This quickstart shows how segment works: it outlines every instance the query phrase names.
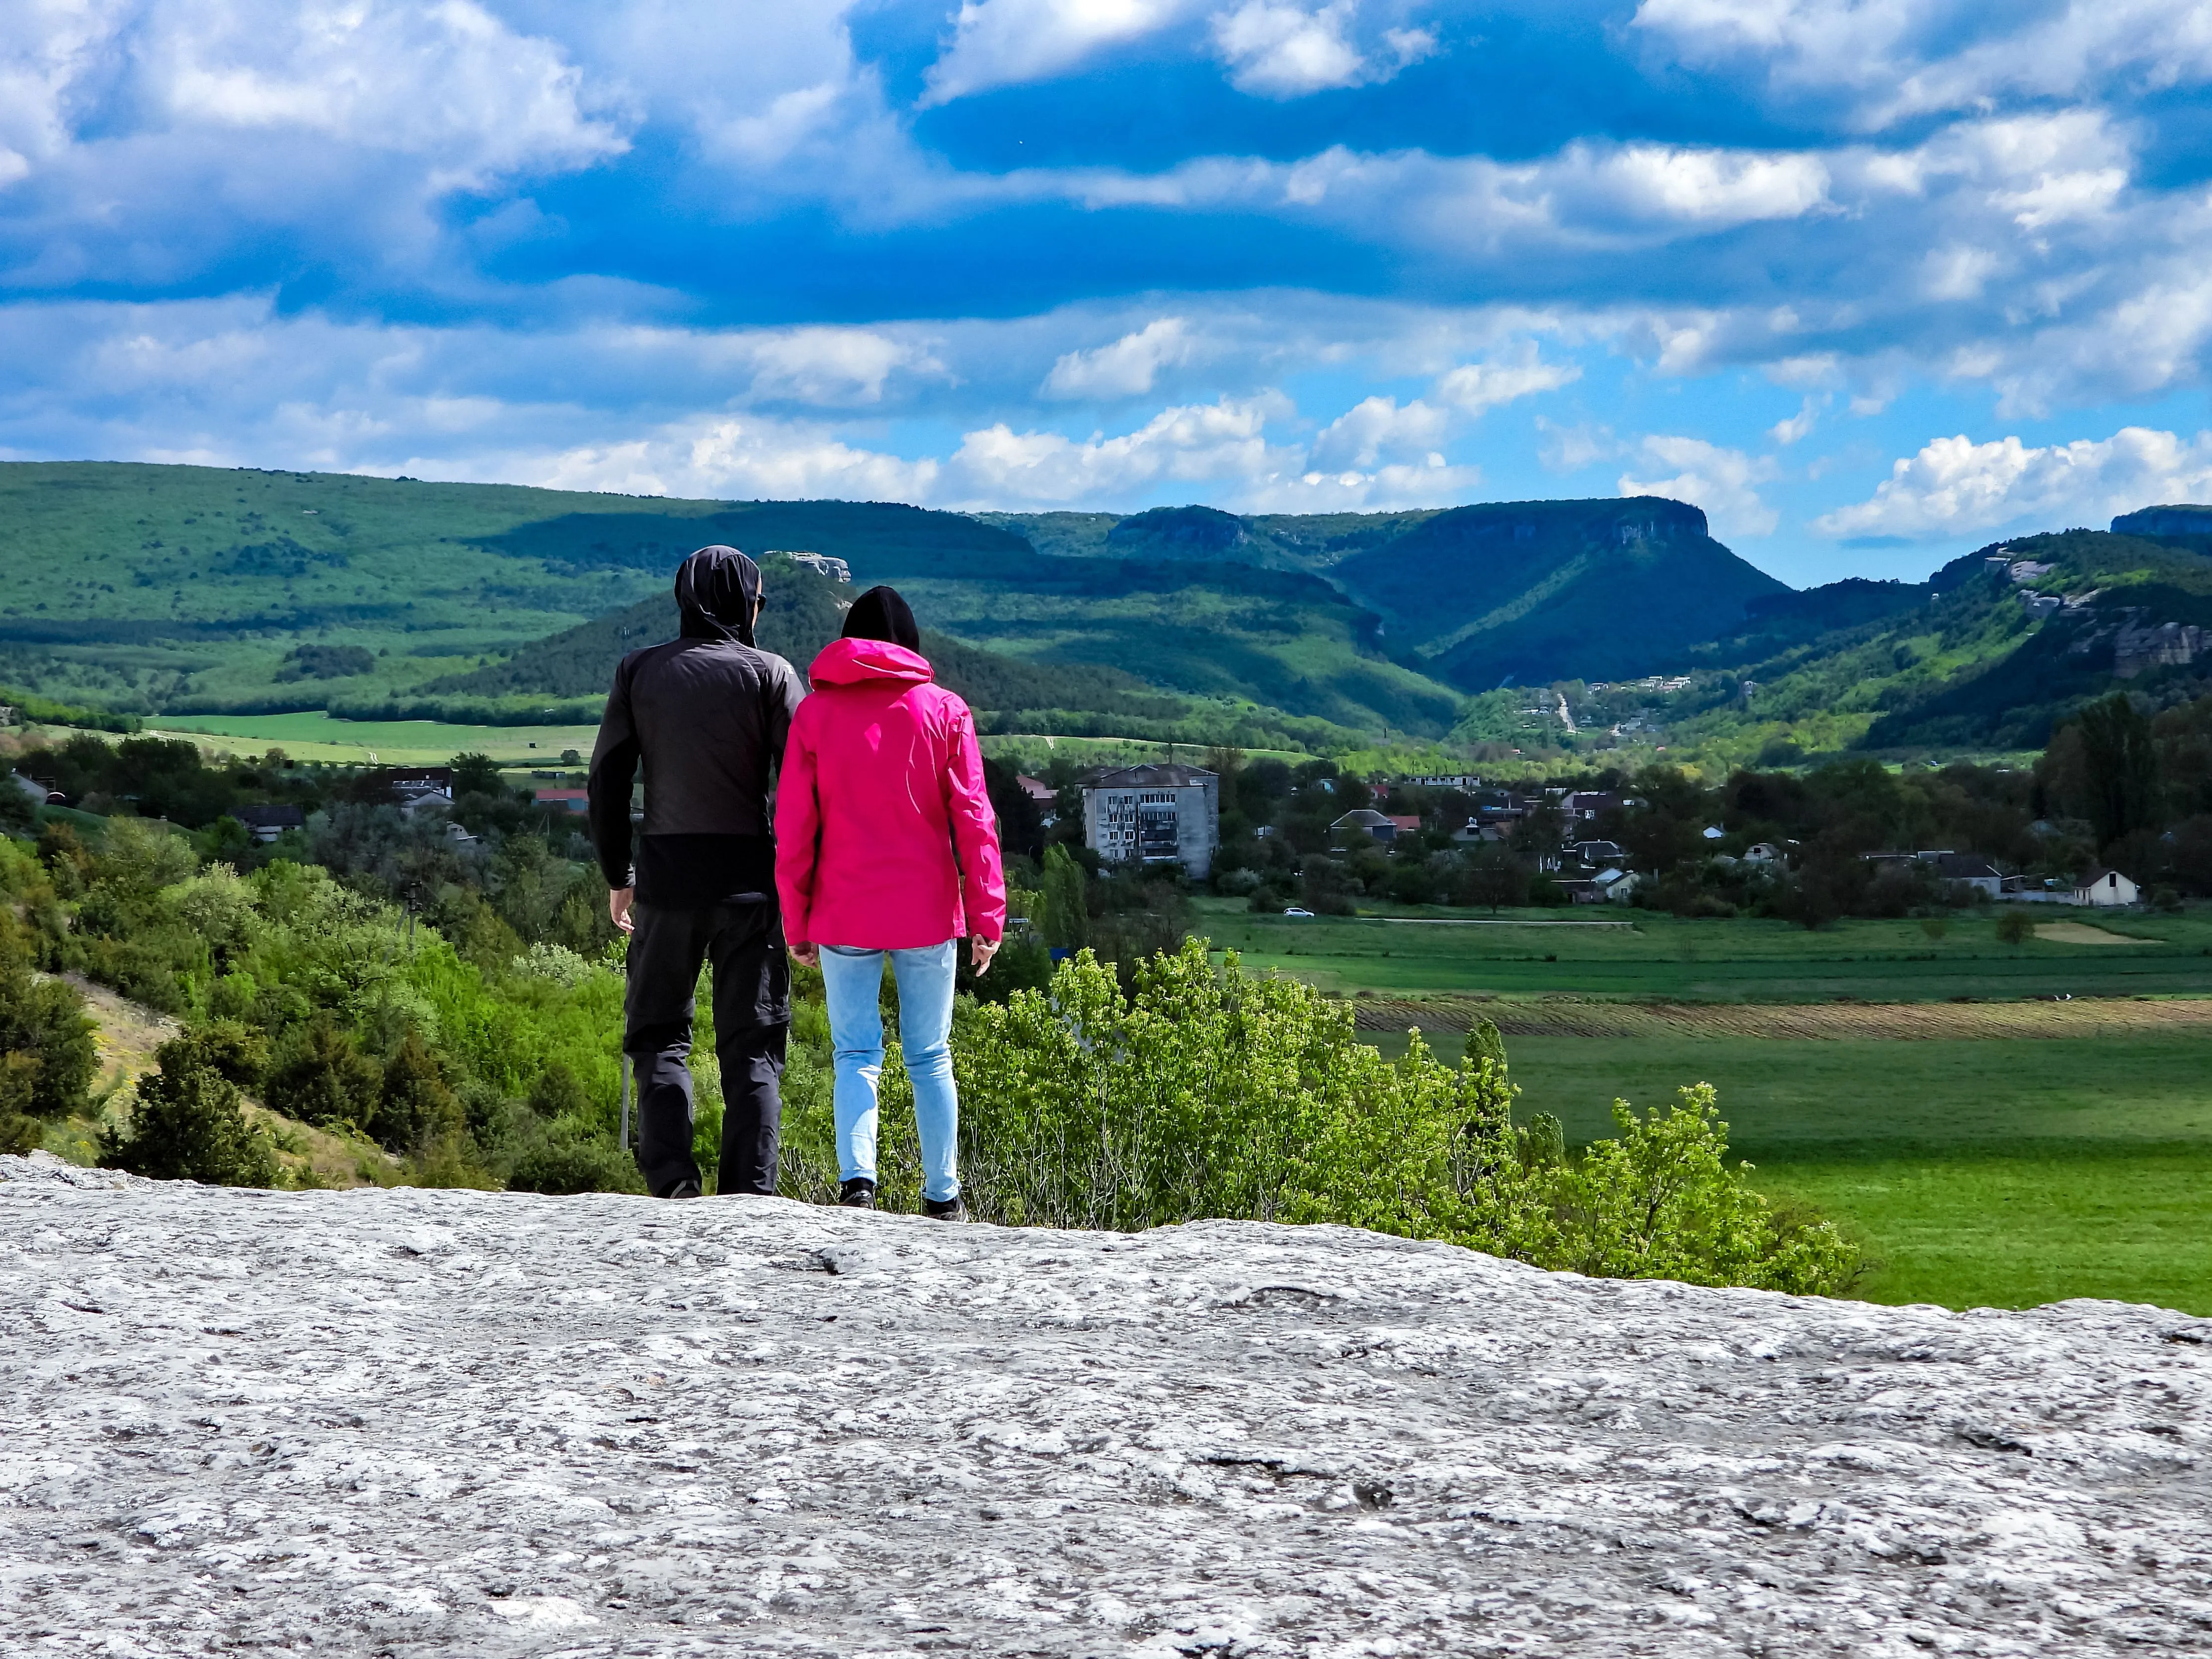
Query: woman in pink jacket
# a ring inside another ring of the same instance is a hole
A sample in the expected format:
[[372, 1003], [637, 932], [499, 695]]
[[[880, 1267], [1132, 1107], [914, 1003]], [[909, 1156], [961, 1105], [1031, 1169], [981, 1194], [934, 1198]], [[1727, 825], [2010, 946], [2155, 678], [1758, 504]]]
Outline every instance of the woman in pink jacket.
[[957, 1099], [948, 1048], [959, 937], [969, 934], [976, 972], [986, 971], [1002, 935], [1006, 902], [1000, 851], [972, 715], [962, 697], [934, 684], [910, 608], [890, 586], [866, 592], [847, 614], [842, 637], [823, 649], [808, 669], [812, 690], [794, 715], [776, 793], [776, 876], [784, 924], [794, 960], [823, 970], [835, 1054], [835, 1115], [843, 1206], [874, 1207], [878, 1084], [884, 1052], [878, 1000], [884, 956], [889, 955], [898, 988], [902, 1048], [912, 1084], [925, 1176], [923, 1214], [947, 1220], [966, 1220], [957, 1168]]

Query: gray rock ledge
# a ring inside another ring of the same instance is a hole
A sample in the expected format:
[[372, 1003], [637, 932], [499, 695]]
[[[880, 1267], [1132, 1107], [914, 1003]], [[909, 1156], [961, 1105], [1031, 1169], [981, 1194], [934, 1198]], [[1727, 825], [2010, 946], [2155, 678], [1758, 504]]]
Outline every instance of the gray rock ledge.
[[2212, 1652], [2212, 1322], [2104, 1302], [1971, 1315], [1578, 1278], [1341, 1229], [1209, 1223], [1133, 1237], [968, 1228], [758, 1200], [668, 1202], [409, 1191], [276, 1194], [87, 1177], [43, 1160], [0, 1159], [0, 1653], [27, 1655], [2085, 1655]]

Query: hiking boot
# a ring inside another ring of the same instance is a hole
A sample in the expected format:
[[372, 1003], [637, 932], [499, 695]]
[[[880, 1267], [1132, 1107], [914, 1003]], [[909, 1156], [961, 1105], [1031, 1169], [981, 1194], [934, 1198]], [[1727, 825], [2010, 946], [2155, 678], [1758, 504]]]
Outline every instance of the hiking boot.
[[847, 1179], [842, 1183], [838, 1202], [840, 1206], [870, 1211], [875, 1208], [877, 1186], [874, 1181], [863, 1177]]
[[951, 1222], [966, 1222], [970, 1218], [962, 1197], [956, 1195], [950, 1199], [941, 1200], [924, 1199], [921, 1212], [925, 1218]]
[[696, 1199], [702, 1195], [702, 1188], [698, 1182], [687, 1180], [679, 1182], [663, 1196], [671, 1199]]

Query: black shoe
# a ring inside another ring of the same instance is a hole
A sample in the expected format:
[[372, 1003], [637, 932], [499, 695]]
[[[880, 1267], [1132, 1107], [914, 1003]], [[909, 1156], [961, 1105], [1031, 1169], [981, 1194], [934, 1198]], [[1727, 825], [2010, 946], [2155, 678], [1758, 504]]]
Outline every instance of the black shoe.
[[957, 1195], [945, 1200], [924, 1200], [921, 1212], [925, 1218], [951, 1222], [966, 1222], [970, 1218], [962, 1197]]
[[875, 1208], [877, 1186], [874, 1181], [863, 1177], [855, 1177], [842, 1182], [838, 1203], [840, 1206], [871, 1211]]
[[679, 1182], [663, 1196], [671, 1199], [696, 1199], [702, 1195], [702, 1188], [697, 1182], [686, 1180]]

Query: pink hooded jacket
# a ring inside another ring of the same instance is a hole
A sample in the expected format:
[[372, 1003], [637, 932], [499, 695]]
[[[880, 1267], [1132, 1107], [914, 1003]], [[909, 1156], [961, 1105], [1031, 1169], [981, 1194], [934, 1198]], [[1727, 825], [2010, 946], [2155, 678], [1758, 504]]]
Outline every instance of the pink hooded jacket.
[[917, 653], [879, 640], [840, 639], [825, 647], [809, 668], [812, 691], [793, 717], [778, 786], [775, 821], [776, 877], [786, 937], [793, 942], [889, 950], [929, 946], [969, 933], [995, 941], [1002, 936], [1006, 902], [1000, 850], [972, 715], [962, 697], [933, 684], [931, 665]]

